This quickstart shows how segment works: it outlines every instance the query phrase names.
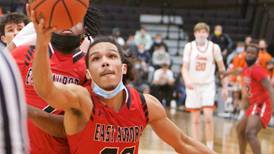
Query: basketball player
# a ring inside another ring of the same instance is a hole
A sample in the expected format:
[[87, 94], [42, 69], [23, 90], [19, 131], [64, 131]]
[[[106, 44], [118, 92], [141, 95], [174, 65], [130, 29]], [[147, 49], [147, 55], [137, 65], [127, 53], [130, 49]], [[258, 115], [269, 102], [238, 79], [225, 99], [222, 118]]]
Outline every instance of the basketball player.
[[0, 26], [0, 30], [1, 40], [5, 45], [9, 44], [12, 40], [17, 34], [18, 32], [22, 30], [24, 26], [28, 24], [29, 20], [28, 19], [24, 14], [16, 13], [9, 13], [1, 17]]
[[200, 111], [202, 110], [205, 116], [205, 137], [207, 146], [211, 149], [213, 149], [213, 133], [214, 129], [213, 116], [214, 105], [215, 91], [215, 75], [214, 77], [215, 69], [215, 62], [217, 63], [219, 70], [221, 74], [225, 71], [223, 60], [219, 46], [215, 44], [207, 39], [209, 34], [209, 26], [205, 23], [197, 23], [194, 28], [194, 32], [195, 40], [186, 44], [184, 52], [182, 72], [182, 75], [185, 81], [187, 98], [186, 99], [186, 107], [191, 113], [192, 135], [195, 139], [200, 141]]
[[[83, 35], [83, 27], [81, 23], [68, 30], [56, 32], [52, 35], [49, 47], [50, 59], [53, 73], [52, 77], [54, 81], [63, 83], [64, 84], [72, 83], [80, 85], [84, 85], [86, 83], [85, 70], [86, 72], [84, 58], [85, 54], [77, 49], [80, 45]], [[23, 76], [26, 93], [27, 100], [28, 104], [33, 106], [48, 113], [62, 115], [64, 111], [57, 110], [48, 105], [48, 103], [42, 100], [36, 93], [33, 88], [32, 82], [32, 60], [35, 53], [35, 48], [32, 46], [20, 46], [11, 52], [20, 67], [22, 78]], [[31, 144], [31, 153], [35, 154], [42, 153], [69, 153], [68, 147], [67, 140], [62, 138], [55, 138], [40, 129], [41, 127], [37, 124], [41, 124], [44, 126], [48, 125], [48, 123], [40, 123], [39, 118], [34, 118], [30, 115], [31, 121], [30, 119], [28, 123], [29, 127], [29, 133]], [[60, 120], [57, 119], [57, 122], [62, 122], [62, 116], [59, 116]], [[89, 18], [90, 22], [95, 22], [93, 18]], [[92, 34], [90, 32], [94, 32], [93, 30], [89, 30], [88, 34]], [[90, 27], [90, 25], [95, 25], [95, 23], [88, 23]], [[41, 118], [43, 118], [41, 114]]]
[[0, 48], [0, 108], [0, 112], [1, 116], [0, 123], [0, 154], [28, 154], [28, 143], [26, 125], [26, 106], [24, 97], [24, 93], [20, 76], [18, 69], [14, 61], [7, 51], [6, 51], [2, 45]]
[[37, 34], [36, 54], [34, 58], [33, 69], [33, 78], [35, 89], [41, 97], [54, 107], [65, 111], [64, 124], [65, 131], [69, 141], [71, 153], [94, 153], [98, 154], [113, 153], [130, 153], [138, 154], [138, 149], [139, 137], [147, 124], [150, 124], [156, 133], [179, 153], [214, 153], [201, 144], [188, 137], [168, 119], [164, 109], [158, 101], [150, 95], [139, 94], [135, 89], [125, 86], [123, 81], [127, 78], [122, 77], [127, 74], [127, 70], [126, 59], [121, 47], [113, 40], [105, 37], [95, 40], [90, 47], [86, 56], [87, 76], [92, 79], [92, 84], [86, 88], [73, 84], [66, 85], [52, 81], [51, 74], [47, 44], [49, 43], [53, 29], [48, 29], [44, 28], [44, 23], [42, 19], [38, 24], [34, 22]]
[[260, 64], [255, 64], [257, 60], [259, 53], [259, 49], [255, 44], [251, 44], [247, 46], [246, 53], [246, 62], [248, 66], [243, 70], [244, 90], [244, 102], [247, 103], [248, 109], [247, 107], [246, 113], [240, 121], [237, 127], [238, 136], [240, 151], [241, 154], [245, 154], [247, 142], [249, 144], [254, 154], [261, 154], [261, 149], [259, 140], [257, 137], [257, 135], [262, 128], [266, 128], [271, 118], [273, 103], [274, 105], [274, 92], [270, 82], [268, 78], [268, 72], [262, 67], [258, 65]]

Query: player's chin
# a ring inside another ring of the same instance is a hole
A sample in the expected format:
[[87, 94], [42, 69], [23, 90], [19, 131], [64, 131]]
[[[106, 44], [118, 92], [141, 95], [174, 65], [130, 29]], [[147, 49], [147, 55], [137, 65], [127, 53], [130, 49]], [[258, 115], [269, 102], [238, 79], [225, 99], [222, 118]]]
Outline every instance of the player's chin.
[[106, 85], [102, 87], [104, 90], [111, 91], [115, 89], [116, 87], [116, 85], [112, 84], [108, 84], [110, 85]]

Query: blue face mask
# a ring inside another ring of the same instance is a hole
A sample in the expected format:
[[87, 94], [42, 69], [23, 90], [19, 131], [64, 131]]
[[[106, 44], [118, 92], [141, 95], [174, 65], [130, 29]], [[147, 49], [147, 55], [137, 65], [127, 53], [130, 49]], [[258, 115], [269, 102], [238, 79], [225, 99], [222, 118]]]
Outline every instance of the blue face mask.
[[118, 85], [114, 90], [108, 91], [105, 90], [98, 86], [93, 80], [92, 85], [93, 92], [97, 95], [102, 97], [106, 99], [110, 99], [117, 95], [120, 92], [126, 88], [122, 81], [122, 78], [120, 82]]

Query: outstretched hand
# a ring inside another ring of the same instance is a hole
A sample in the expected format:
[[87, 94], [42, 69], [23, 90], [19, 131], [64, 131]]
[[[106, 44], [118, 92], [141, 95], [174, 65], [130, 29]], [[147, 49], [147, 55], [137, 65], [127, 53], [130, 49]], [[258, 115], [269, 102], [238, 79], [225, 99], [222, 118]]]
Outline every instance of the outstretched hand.
[[35, 17], [35, 13], [32, 9], [31, 14], [31, 19], [34, 25], [35, 30], [37, 34], [37, 40], [36, 45], [48, 45], [49, 41], [50, 43], [52, 32], [53, 32], [57, 29], [53, 27], [47, 27], [45, 24], [45, 19], [43, 18], [37, 19], [40, 21], [37, 21]]

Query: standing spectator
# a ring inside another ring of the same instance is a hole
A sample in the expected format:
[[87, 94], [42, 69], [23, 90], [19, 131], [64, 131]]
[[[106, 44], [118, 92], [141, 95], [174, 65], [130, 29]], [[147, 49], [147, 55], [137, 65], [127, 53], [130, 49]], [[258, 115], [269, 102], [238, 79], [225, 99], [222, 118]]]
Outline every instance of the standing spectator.
[[235, 57], [244, 52], [245, 48], [245, 46], [244, 42], [237, 42], [236, 48], [233, 52], [228, 55], [226, 63], [227, 63], [227, 66], [229, 66], [233, 60], [234, 58]]
[[223, 55], [224, 60], [225, 62], [227, 57], [231, 51], [233, 47], [233, 42], [229, 35], [224, 33], [223, 32], [223, 27], [220, 25], [216, 25], [214, 29], [214, 33], [211, 35], [209, 40], [210, 40], [214, 43], [218, 44], [220, 46], [222, 55]]
[[152, 43], [152, 39], [150, 34], [146, 31], [145, 27], [140, 27], [142, 28], [138, 31], [136, 33], [134, 37], [135, 42], [137, 46], [141, 44], [144, 44], [145, 48], [145, 50], [149, 50], [151, 47]]
[[25, 25], [29, 22], [28, 18], [23, 14], [17, 13], [9, 13], [5, 15], [4, 15], [1, 20], [0, 23], [0, 30], [1, 40], [5, 45], [9, 44], [12, 40], [17, 34], [18, 32], [22, 30]]
[[251, 36], [247, 36], [246, 35], [245, 40], [244, 42], [246, 46], [250, 44], [252, 41], [253, 40]]
[[257, 63], [264, 68], [267, 69], [266, 65], [268, 65], [266, 64], [272, 60], [272, 56], [268, 53], [267, 48], [268, 47], [266, 41], [264, 39], [260, 39], [259, 42], [259, 58]]
[[4, 50], [4, 47], [0, 47], [0, 89], [0, 105], [1, 103], [0, 111], [1, 115], [0, 126], [0, 137], [1, 135], [0, 142], [0, 154], [28, 154], [28, 142], [27, 138], [26, 117], [26, 111], [25, 98], [19, 71], [15, 63], [12, 58], [9, 54], [8, 51]]
[[187, 98], [186, 96], [186, 107], [191, 113], [192, 136], [197, 140], [200, 140], [200, 120], [201, 122], [200, 113], [201, 109], [204, 113], [205, 119], [205, 138], [207, 146], [211, 149], [213, 149], [214, 129], [213, 112], [214, 108], [215, 92], [216, 92], [215, 85], [215, 74], [214, 76], [216, 66], [215, 63], [216, 62], [219, 69], [221, 76], [224, 72], [225, 68], [219, 45], [212, 42], [207, 39], [209, 34], [209, 26], [205, 23], [197, 23], [194, 28], [194, 32], [195, 40], [186, 44], [184, 52], [182, 72], [183, 77], [185, 82]]

